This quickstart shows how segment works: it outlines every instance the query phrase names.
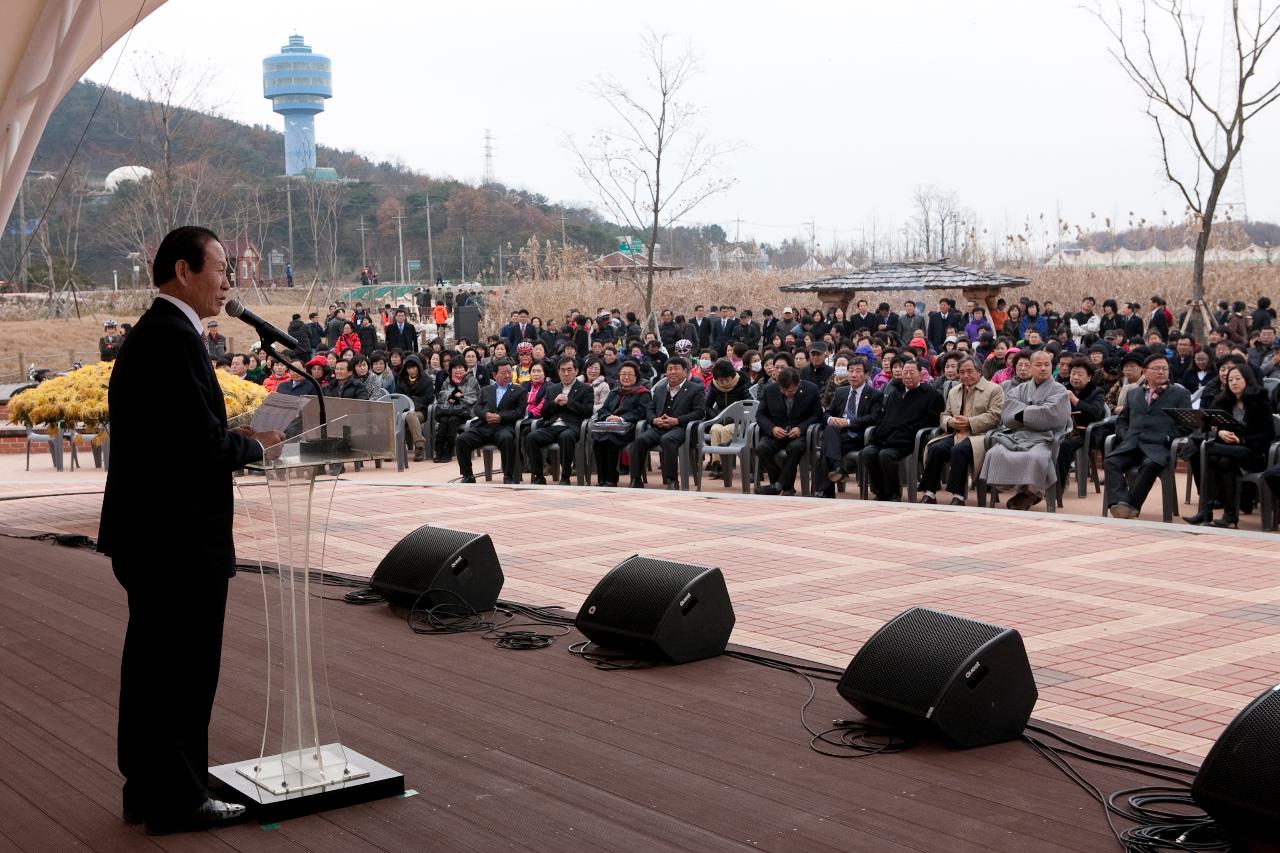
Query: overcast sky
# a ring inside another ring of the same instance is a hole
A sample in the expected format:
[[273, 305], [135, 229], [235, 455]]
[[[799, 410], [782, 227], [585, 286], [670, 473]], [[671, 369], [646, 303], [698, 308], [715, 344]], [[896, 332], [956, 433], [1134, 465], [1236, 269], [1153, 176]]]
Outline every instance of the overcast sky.
[[[639, 83], [646, 67], [637, 35], [651, 26], [695, 50], [702, 68], [689, 90], [711, 139], [740, 146], [723, 164], [738, 185], [694, 210], [687, 222], [719, 223], [733, 236], [740, 217], [742, 235], [775, 242], [815, 222], [818, 241], [856, 240], [875, 217], [883, 228], [901, 227], [917, 184], [951, 190], [989, 226], [1002, 231], [1040, 213], [1086, 224], [1090, 213], [1127, 220], [1129, 210], [1157, 220], [1163, 208], [1176, 216], [1184, 207], [1163, 176], [1158, 145], [1141, 99], [1107, 52], [1108, 40], [1098, 21], [1071, 0], [903, 0], [896, 2], [693, 3], [656, 0], [640, 4], [604, 4], [573, 0], [542, 4], [488, 0], [461, 2], [224, 0], [213, 10], [194, 0], [172, 0], [138, 26], [111, 85], [135, 92], [133, 65], [147, 51], [181, 54], [193, 65], [209, 64], [218, 74], [205, 100], [233, 120], [282, 127], [261, 93], [261, 58], [277, 51], [295, 31], [334, 62], [334, 96], [315, 123], [319, 142], [401, 162], [427, 174], [476, 181], [483, 174], [484, 129], [493, 133], [497, 179], [562, 201], [594, 203], [564, 143], [566, 133], [584, 138], [608, 123], [609, 113], [588, 91], [602, 73]], [[1278, 194], [1279, 104], [1251, 127], [1245, 147], [1243, 184], [1250, 218], [1280, 220]], [[120, 44], [86, 75], [105, 83]], [[1216, 55], [1222, 29], [1209, 21], [1202, 50]], [[1190, 0], [1190, 5], [1219, 10], [1220, 0]]]

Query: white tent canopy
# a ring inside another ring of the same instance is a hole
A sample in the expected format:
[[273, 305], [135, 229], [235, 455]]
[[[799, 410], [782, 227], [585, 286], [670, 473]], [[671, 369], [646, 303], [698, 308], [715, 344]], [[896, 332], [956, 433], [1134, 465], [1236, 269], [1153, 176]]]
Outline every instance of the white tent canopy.
[[166, 0], [4, 0], [0, 48], [0, 222], [7, 221], [36, 147], [53, 110], [69, 90], [109, 48], [143, 18], [162, 5]]

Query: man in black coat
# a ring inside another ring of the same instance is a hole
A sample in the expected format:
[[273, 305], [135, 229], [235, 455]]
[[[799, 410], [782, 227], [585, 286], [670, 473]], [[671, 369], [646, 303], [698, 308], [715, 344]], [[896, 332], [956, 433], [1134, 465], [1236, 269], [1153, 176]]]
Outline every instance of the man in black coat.
[[111, 557], [113, 572], [128, 595], [129, 619], [122, 657], [117, 760], [124, 778], [124, 817], [129, 822], [146, 821], [151, 832], [179, 831], [224, 823], [242, 817], [245, 808], [213, 799], [207, 787], [208, 727], [218, 680], [228, 579], [234, 575], [232, 472], [263, 458], [264, 448], [284, 440], [283, 434], [228, 430], [223, 396], [202, 340], [200, 318], [217, 316], [230, 293], [225, 251], [213, 231], [186, 226], [167, 234], [155, 253], [154, 275], [161, 292], [127, 337], [116, 360], [108, 394], [112, 434], [112, 463], [107, 476], [97, 548]]
[[959, 313], [955, 310], [954, 301], [946, 297], [939, 299], [939, 310], [928, 315], [926, 336], [931, 349], [935, 352], [942, 352], [948, 334], [955, 334], [963, 330], [964, 326]]
[[784, 367], [778, 374], [775, 381], [766, 386], [756, 417], [760, 437], [757, 442], [756, 451], [770, 479], [769, 486], [756, 486], [757, 494], [794, 495], [796, 472], [806, 450], [806, 436], [808, 428], [818, 422], [822, 413], [819, 388], [811, 382], [801, 380], [799, 372], [790, 367]]
[[327, 348], [331, 350], [335, 348], [343, 330], [343, 327], [346, 321], [345, 310], [338, 308], [334, 312], [327, 321], [325, 327], [325, 337]]
[[823, 453], [814, 471], [814, 493], [822, 497], [835, 498], [834, 485], [846, 478], [848, 471], [847, 456], [862, 449], [865, 430], [878, 424], [883, 414], [883, 399], [880, 392], [870, 387], [866, 374], [868, 363], [864, 356], [856, 356], [849, 363], [848, 383], [837, 389], [827, 409], [823, 434]]
[[520, 482], [519, 463], [515, 433], [516, 423], [526, 415], [526, 386], [512, 384], [512, 362], [507, 359], [497, 359], [490, 365], [495, 382], [481, 389], [473, 411], [480, 422], [468, 428], [457, 437], [455, 445], [462, 482], [475, 483], [472, 464], [472, 452], [486, 445], [495, 445], [499, 448], [505, 484], [514, 484]]
[[308, 334], [308, 339], [299, 338], [299, 343], [305, 346], [309, 344], [309, 350], [307, 354], [308, 359], [313, 356], [325, 341], [325, 332], [324, 328], [318, 321], [318, 312], [311, 312], [306, 326], [306, 330]]
[[415, 325], [409, 322], [405, 310], [401, 308], [396, 311], [393, 323], [387, 326], [385, 330], [386, 348], [388, 352], [397, 348], [406, 354], [418, 352], [418, 333]]
[[919, 366], [915, 360], [909, 358], [903, 362], [901, 374], [902, 390], [885, 394], [883, 417], [873, 433], [872, 444], [864, 447], [859, 456], [877, 500], [890, 501], [900, 500], [900, 482], [898, 464], [903, 458], [914, 452], [916, 434], [922, 429], [936, 427], [946, 403], [939, 391], [921, 383]]
[[759, 349], [761, 341], [761, 329], [754, 321], [750, 310], [743, 310], [740, 315], [738, 324], [734, 326], [724, 355], [728, 355], [727, 350], [731, 348], [733, 343], [741, 342], [749, 349]]
[[324, 388], [325, 396], [337, 397], [345, 399], [368, 400], [370, 392], [366, 383], [354, 375], [353, 368], [353, 361], [349, 359], [339, 359], [334, 365], [334, 382]]
[[672, 490], [679, 490], [679, 452], [685, 439], [688, 423], [703, 419], [705, 408], [705, 390], [700, 384], [688, 380], [689, 363], [683, 357], [675, 356], [666, 361], [665, 369], [667, 384], [654, 389], [644, 421], [637, 427], [638, 433], [635, 443], [638, 451], [630, 461], [631, 486], [637, 488], [644, 487], [640, 477], [645, 457], [653, 447], [660, 446], [661, 469], [665, 488]]
[[547, 385], [539, 426], [528, 434], [526, 441], [527, 456], [531, 473], [531, 480], [534, 484], [545, 485], [541, 462], [543, 449], [553, 444], [558, 444], [560, 457], [560, 485], [570, 485], [575, 448], [581, 431], [582, 423], [592, 415], [594, 406], [594, 393], [591, 386], [578, 381], [578, 370], [574, 358], [564, 356], [559, 359], [557, 369], [561, 382]]
[[[1104, 502], [1113, 518], [1136, 518], [1150, 490], [1169, 461], [1172, 440], [1186, 432], [1166, 410], [1173, 408], [1187, 408], [1191, 407], [1190, 394], [1184, 387], [1170, 382], [1169, 363], [1165, 355], [1158, 353], [1147, 357], [1143, 364], [1146, 385], [1130, 389], [1123, 408], [1117, 416], [1115, 430], [1117, 438], [1104, 463], [1106, 473]], [[1136, 469], [1131, 485], [1127, 479], [1128, 473]]]
[[695, 307], [695, 315], [691, 322], [696, 332], [696, 341], [697, 345], [705, 347], [706, 346], [712, 345], [712, 331], [713, 321], [706, 316], [705, 306], [699, 305]]

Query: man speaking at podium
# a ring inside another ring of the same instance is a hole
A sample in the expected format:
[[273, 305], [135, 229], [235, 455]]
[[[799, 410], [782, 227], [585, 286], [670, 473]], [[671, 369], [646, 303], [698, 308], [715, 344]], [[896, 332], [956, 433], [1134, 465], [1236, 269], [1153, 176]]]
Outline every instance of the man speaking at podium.
[[112, 558], [113, 572], [128, 594], [129, 620], [122, 657], [117, 759], [124, 778], [124, 817], [129, 823], [146, 822], [148, 833], [183, 831], [221, 824], [243, 817], [245, 807], [214, 800], [208, 789], [208, 727], [218, 679], [228, 580], [234, 573], [232, 472], [264, 457], [264, 447], [284, 441], [279, 432], [228, 431], [223, 396], [202, 341], [201, 319], [217, 316], [229, 295], [226, 254], [216, 234], [202, 227], [180, 227], [167, 235], [156, 251], [153, 274], [160, 293], [130, 332], [115, 362], [108, 395], [112, 451], [101, 515], [98, 549]]

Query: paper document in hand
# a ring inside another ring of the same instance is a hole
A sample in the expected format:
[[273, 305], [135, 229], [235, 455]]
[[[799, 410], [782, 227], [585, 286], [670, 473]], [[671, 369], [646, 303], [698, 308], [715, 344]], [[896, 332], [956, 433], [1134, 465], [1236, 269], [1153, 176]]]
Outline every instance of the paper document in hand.
[[300, 418], [302, 410], [312, 398], [279, 394], [271, 394], [255, 411], [249, 425], [256, 432], [268, 431], [287, 432], [290, 425]]

